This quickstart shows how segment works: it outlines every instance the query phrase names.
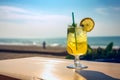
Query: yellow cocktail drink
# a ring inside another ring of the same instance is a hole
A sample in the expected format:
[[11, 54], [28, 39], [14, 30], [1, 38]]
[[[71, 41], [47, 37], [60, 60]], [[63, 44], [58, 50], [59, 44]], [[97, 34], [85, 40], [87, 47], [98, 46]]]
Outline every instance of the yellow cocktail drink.
[[74, 65], [70, 65], [66, 67], [68, 68], [75, 69], [76, 72], [77, 70], [86, 68], [88, 67], [81, 64], [80, 63], [80, 59], [79, 61], [80, 56], [86, 54], [87, 50], [87, 32], [89, 32], [94, 28], [94, 24], [95, 24], [93, 20], [90, 18], [85, 18], [81, 20], [83, 21], [80, 21], [80, 25], [78, 27], [76, 23], [75, 25], [74, 17], [74, 14], [72, 11], [72, 18], [73, 22], [72, 25], [70, 25], [67, 29], [67, 46], [66, 47], [67, 51], [69, 54], [74, 56], [75, 57], [74, 61]]
[[86, 53], [87, 49], [87, 35], [85, 30], [84, 32], [82, 27], [68, 27], [68, 29], [67, 33], [68, 31], [67, 36], [67, 49], [68, 53], [75, 56], [80, 55], [82, 55]]

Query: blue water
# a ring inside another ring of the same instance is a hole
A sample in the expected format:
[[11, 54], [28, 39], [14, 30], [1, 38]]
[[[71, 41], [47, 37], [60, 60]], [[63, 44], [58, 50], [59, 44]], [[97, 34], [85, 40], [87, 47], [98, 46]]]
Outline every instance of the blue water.
[[114, 44], [114, 48], [115, 46], [120, 47], [120, 36], [117, 37], [89, 37], [88, 39], [88, 43], [93, 46], [105, 46], [109, 44], [111, 42], [115, 43]]
[[[13, 45], [35, 45], [42, 46], [42, 42], [45, 41], [48, 47], [49, 46], [66, 46], [66, 38], [53, 38], [39, 39], [17, 39], [13, 38], [15, 39], [11, 38], [0, 38], [0, 44]], [[120, 47], [120, 36], [115, 36], [117, 37], [88, 37], [88, 43], [92, 46], [96, 46], [94, 47], [99, 46], [105, 46], [109, 44], [111, 42], [115, 43], [114, 44], [114, 46]]]

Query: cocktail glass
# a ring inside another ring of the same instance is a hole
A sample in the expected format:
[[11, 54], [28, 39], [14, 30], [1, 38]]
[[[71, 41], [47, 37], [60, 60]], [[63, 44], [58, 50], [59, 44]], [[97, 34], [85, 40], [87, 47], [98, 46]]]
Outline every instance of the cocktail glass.
[[82, 26], [76, 27], [78, 26], [75, 27], [71, 25], [71, 27], [70, 25], [67, 29], [67, 52], [71, 55], [75, 56], [74, 63], [75, 64], [67, 66], [67, 68], [76, 69], [83, 69], [88, 67], [86, 66], [85, 66], [80, 63], [80, 59], [79, 59], [81, 55], [82, 55], [86, 54], [87, 50], [87, 33], [86, 35], [87, 32], [83, 30], [83, 27]]

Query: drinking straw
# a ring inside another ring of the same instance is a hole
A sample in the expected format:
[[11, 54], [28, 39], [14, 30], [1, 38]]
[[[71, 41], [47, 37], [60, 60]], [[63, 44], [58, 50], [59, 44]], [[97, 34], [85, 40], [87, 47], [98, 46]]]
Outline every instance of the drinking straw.
[[76, 31], [75, 27], [76, 27], [74, 19], [74, 13], [72, 11], [72, 22], [73, 20], [72, 26], [74, 27], [75, 31], [74, 33], [75, 39], [76, 51], [78, 49], [77, 46], [77, 42]]
[[72, 18], [73, 24], [71, 25], [75, 27], [74, 15], [73, 11], [72, 13]]

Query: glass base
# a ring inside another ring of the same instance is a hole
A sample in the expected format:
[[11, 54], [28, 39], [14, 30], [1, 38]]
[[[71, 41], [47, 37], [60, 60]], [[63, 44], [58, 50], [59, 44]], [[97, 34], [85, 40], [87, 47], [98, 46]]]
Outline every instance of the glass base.
[[77, 66], [77, 67], [74, 65], [68, 65], [67, 68], [73, 69], [77, 69], [75, 68], [80, 69], [84, 69], [88, 68], [88, 66], [82, 65]]

